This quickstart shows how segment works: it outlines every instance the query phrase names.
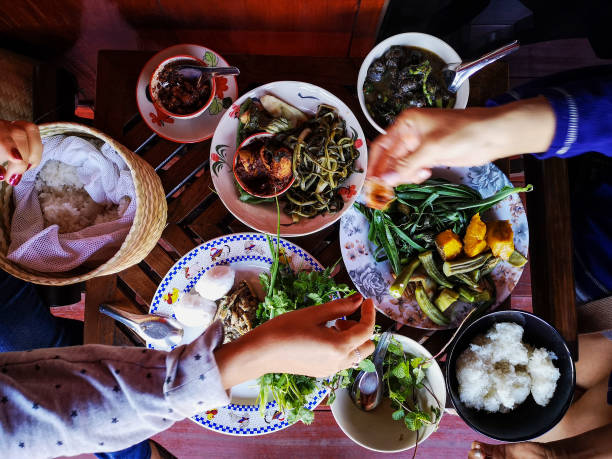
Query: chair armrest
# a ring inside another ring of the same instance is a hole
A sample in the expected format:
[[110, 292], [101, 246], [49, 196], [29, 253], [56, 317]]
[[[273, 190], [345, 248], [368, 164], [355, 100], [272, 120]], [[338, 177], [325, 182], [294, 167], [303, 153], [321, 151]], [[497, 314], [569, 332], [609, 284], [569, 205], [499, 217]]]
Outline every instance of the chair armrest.
[[530, 233], [530, 256], [533, 312], [556, 327], [566, 341], [574, 358], [578, 359], [577, 330], [577, 316], [576, 312], [572, 255], [573, 253], [569, 189], [567, 161], [557, 158], [542, 161], [530, 156], [525, 156], [525, 181], [534, 185], [534, 191], [527, 194], [527, 215]]

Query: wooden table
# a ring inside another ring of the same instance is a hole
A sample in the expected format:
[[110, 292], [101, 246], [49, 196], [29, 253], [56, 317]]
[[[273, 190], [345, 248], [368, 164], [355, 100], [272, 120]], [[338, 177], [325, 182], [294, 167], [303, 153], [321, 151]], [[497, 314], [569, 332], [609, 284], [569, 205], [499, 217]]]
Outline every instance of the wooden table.
[[[142, 120], [137, 110], [134, 91], [140, 70], [153, 53], [130, 51], [100, 51], [98, 61], [95, 126], [113, 137], [143, 157], [158, 171], [168, 198], [168, 222], [159, 243], [142, 263], [115, 275], [88, 281], [85, 316], [85, 342], [90, 343], [119, 344], [139, 344], [129, 332], [111, 319], [98, 313], [98, 306], [104, 302], [113, 302], [132, 312], [147, 312], [157, 285], [176, 260], [202, 242], [224, 234], [250, 230], [232, 216], [213, 191], [208, 160], [210, 141], [189, 145], [176, 144], [156, 136]], [[528, 180], [538, 181], [543, 193], [528, 197], [539, 212], [528, 212], [531, 234], [530, 255], [539, 271], [532, 275], [534, 282], [545, 283], [539, 287], [532, 309], [559, 327], [570, 344], [575, 344], [575, 321], [567, 310], [573, 309], [573, 283], [554, 282], [561, 290], [552, 295], [562, 303], [547, 301], [551, 288], [548, 284], [552, 271], [566, 281], [572, 265], [558, 259], [571, 253], [571, 237], [559, 256], [547, 244], [537, 243], [552, 234], [540, 212], [553, 219], [557, 231], [565, 222], [567, 234], [569, 211], [563, 204], [549, 205], [554, 192], [567, 193], [567, 179], [558, 169], [565, 166], [536, 163], [530, 168]], [[372, 140], [376, 135], [363, 116], [356, 95], [356, 79], [361, 61], [357, 59], [265, 56], [228, 55], [226, 60], [242, 69], [238, 81], [240, 94], [262, 84], [277, 80], [302, 80], [321, 86], [342, 99], [356, 115], [367, 137]], [[275, 434], [271, 440], [222, 438], [211, 432], [197, 431], [198, 444], [221, 448], [225, 451], [241, 451], [245, 448], [261, 448], [264, 444], [295, 445], [306, 438], [309, 445], [317, 444], [327, 453], [353, 457], [373, 456], [345, 438], [335, 423], [328, 407], [319, 406], [313, 426], [300, 425]], [[508, 66], [502, 62], [497, 62], [470, 79], [470, 105], [482, 105], [488, 98], [508, 90]], [[338, 228], [336, 224], [312, 236], [295, 238], [294, 242], [310, 252], [326, 266], [341, 258]], [[434, 354], [448, 339], [450, 332], [433, 332], [404, 327], [399, 331], [420, 341]], [[436, 434], [442, 441], [452, 443], [450, 431], [460, 426], [451, 418], [442, 424], [452, 426]], [[352, 284], [343, 264], [337, 280]], [[177, 426], [188, 436], [193, 429], [188, 423]], [[552, 178], [556, 184], [552, 191], [541, 185]], [[509, 160], [497, 164], [505, 173], [509, 173]], [[379, 313], [376, 323], [387, 324], [390, 320]], [[330, 445], [343, 445], [340, 450], [330, 449]], [[509, 307], [509, 299], [502, 307]], [[470, 438], [484, 438], [474, 434]]]
[[[85, 341], [89, 343], [119, 344], [134, 341], [128, 332], [109, 318], [98, 313], [99, 304], [112, 301], [134, 311], [146, 312], [158, 284], [175, 261], [198, 244], [224, 234], [250, 230], [232, 216], [213, 191], [208, 160], [210, 141], [186, 145], [165, 140], [154, 134], [142, 120], [137, 110], [134, 90], [140, 70], [153, 53], [137, 51], [100, 51], [98, 61], [95, 126], [118, 140], [144, 158], [158, 171], [168, 198], [168, 219], [166, 228], [158, 244], [143, 262], [114, 276], [95, 279], [88, 282], [85, 318]], [[576, 317], [574, 303], [569, 198], [566, 162], [562, 160], [538, 161], [532, 158], [525, 158], [525, 179], [536, 186], [536, 191], [527, 195], [530, 234], [530, 260], [532, 264], [533, 310], [559, 329], [577, 358]], [[356, 79], [361, 59], [347, 58], [228, 55], [227, 60], [241, 69], [238, 85], [240, 94], [262, 84], [277, 80], [302, 80], [321, 86], [339, 97], [353, 110], [369, 140], [377, 135], [363, 116], [356, 95]], [[486, 99], [508, 90], [508, 65], [497, 61], [470, 79], [470, 105], [483, 105]], [[310, 252], [326, 266], [341, 258], [338, 228], [336, 224], [311, 236], [297, 238], [296, 243]], [[401, 332], [422, 342], [432, 336], [431, 332], [404, 327]], [[437, 332], [427, 344], [432, 352], [449, 338], [449, 334]], [[346, 270], [342, 268], [336, 279], [351, 284]], [[505, 173], [509, 173], [509, 160], [496, 163]], [[380, 314], [376, 321], [383, 324], [388, 320]]]
[[[97, 90], [94, 126], [110, 135], [141, 156], [158, 171], [168, 198], [168, 224], [158, 244], [143, 262], [114, 276], [109, 276], [88, 281], [85, 317], [85, 343], [124, 344], [134, 337], [112, 319], [98, 314], [98, 306], [104, 302], [114, 302], [133, 312], [147, 312], [157, 286], [174, 262], [197, 245], [210, 239], [224, 234], [251, 230], [233, 217], [213, 191], [208, 160], [210, 140], [190, 145], [173, 143], [154, 134], [142, 120], [137, 109], [134, 91], [140, 70], [153, 53], [132, 51], [100, 51], [98, 59]], [[318, 85], [330, 91], [344, 101], [358, 118], [367, 138], [373, 139], [377, 134], [362, 114], [356, 94], [356, 78], [362, 60], [349, 58], [263, 56], [229, 55], [226, 60], [242, 69], [238, 80], [239, 94], [265, 83], [277, 80], [302, 80]], [[508, 66], [498, 61], [470, 80], [470, 104], [482, 105], [487, 98], [504, 92], [508, 87]], [[296, 243], [311, 253], [325, 265], [330, 265], [341, 258], [338, 223], [311, 236], [295, 238]], [[438, 333], [404, 327], [401, 332], [422, 342], [433, 335], [428, 344], [433, 352], [448, 339], [450, 333]], [[341, 282], [352, 284], [343, 264], [336, 278]], [[376, 322], [384, 325], [390, 320], [379, 313]], [[508, 161], [502, 161], [499, 165], [506, 174], [509, 170]]]

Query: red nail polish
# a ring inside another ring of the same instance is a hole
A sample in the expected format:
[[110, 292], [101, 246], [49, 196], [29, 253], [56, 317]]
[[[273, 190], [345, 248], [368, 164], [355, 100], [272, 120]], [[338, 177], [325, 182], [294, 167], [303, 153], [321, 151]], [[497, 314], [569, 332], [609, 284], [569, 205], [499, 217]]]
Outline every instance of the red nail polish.
[[28, 165], [26, 169], [26, 171], [30, 169], [32, 165], [31, 163], [28, 163]]
[[2, 166], [0, 166], [0, 181], [3, 181], [5, 177], [6, 173], [6, 169]]
[[23, 160], [22, 156], [18, 150], [17, 148], [12, 148], [10, 152], [12, 157], [17, 160]]
[[17, 186], [20, 181], [22, 177], [22, 175], [20, 174], [13, 174], [9, 179], [8, 183], [12, 186]]

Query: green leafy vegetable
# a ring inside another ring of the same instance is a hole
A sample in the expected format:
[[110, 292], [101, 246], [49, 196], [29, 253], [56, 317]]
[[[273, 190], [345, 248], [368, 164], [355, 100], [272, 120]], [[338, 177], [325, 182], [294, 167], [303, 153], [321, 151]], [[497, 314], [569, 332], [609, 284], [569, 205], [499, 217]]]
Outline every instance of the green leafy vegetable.
[[362, 360], [359, 364], [359, 368], [364, 371], [367, 372], [375, 372], [376, 370], [374, 364], [370, 359], [367, 358]]
[[[322, 304], [337, 298], [348, 296], [355, 292], [343, 284], [336, 284], [331, 275], [335, 265], [319, 272], [293, 271], [288, 265], [281, 263], [279, 234], [277, 234], [276, 244], [268, 236], [273, 262], [269, 273], [262, 273], [259, 278], [266, 295], [264, 301], [259, 304], [256, 316], [259, 324], [290, 311], [310, 306]], [[292, 423], [298, 420], [310, 425], [314, 418], [314, 413], [305, 408], [308, 397], [317, 389], [316, 378], [306, 376], [287, 374], [267, 374], [259, 378], [259, 403], [262, 416], [268, 402], [274, 400], [287, 417], [287, 421]], [[343, 375], [336, 376], [338, 378], [349, 377], [349, 372], [345, 371]], [[277, 199], [277, 212], [279, 216]]]
[[389, 260], [392, 270], [397, 274], [401, 273], [403, 259], [410, 259], [419, 253], [434, 247], [436, 235], [442, 231], [450, 229], [457, 234], [462, 234], [474, 214], [485, 211], [514, 193], [527, 192], [533, 189], [532, 185], [520, 188], [504, 187], [497, 193], [485, 199], [475, 190], [466, 185], [454, 184], [442, 179], [431, 179], [421, 184], [403, 184], [395, 188], [396, 200], [389, 208], [383, 211], [368, 208], [356, 202], [355, 207], [366, 217], [370, 225], [369, 240], [375, 243], [378, 249], [374, 254], [377, 261]]

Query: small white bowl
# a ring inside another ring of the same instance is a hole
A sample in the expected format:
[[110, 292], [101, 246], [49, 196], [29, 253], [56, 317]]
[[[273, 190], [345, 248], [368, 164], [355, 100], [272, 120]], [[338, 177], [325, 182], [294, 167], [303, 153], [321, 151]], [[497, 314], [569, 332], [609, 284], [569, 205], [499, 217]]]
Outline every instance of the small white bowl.
[[[461, 59], [454, 49], [442, 40], [434, 36], [428, 34], [413, 32], [408, 32], [392, 36], [381, 42], [371, 50], [362, 63], [358, 76], [357, 89], [357, 93], [361, 108], [365, 116], [372, 126], [381, 133], [386, 134], [386, 131], [375, 122], [368, 112], [365, 103], [363, 92], [363, 87], [368, 69], [374, 60], [380, 57], [392, 46], [396, 45], [418, 47], [433, 52], [443, 60], [446, 64], [455, 63], [460, 63]], [[456, 100], [454, 108], [459, 109], [464, 109], [467, 105], [469, 94], [469, 81], [465, 81], [460, 87], [456, 94]]]
[[[405, 451], [415, 446], [416, 433], [407, 429], [403, 421], [396, 421], [392, 419], [393, 408], [389, 399], [385, 397], [382, 404], [372, 412], [365, 412], [359, 409], [351, 399], [347, 388], [337, 391], [337, 397], [331, 407], [332, 413], [337, 423], [345, 434], [356, 443], [365, 448], [378, 452], [389, 453]], [[426, 369], [426, 375], [429, 386], [439, 401], [443, 412], [446, 401], [446, 391], [444, 377], [438, 364], [434, 361], [430, 367]], [[401, 343], [405, 351], [416, 356], [430, 358], [431, 354], [422, 346], [413, 340], [401, 335], [393, 334], [394, 338]], [[419, 444], [428, 438], [434, 431], [434, 426], [427, 426], [419, 431]], [[428, 405], [437, 405], [433, 397], [424, 390], [420, 392], [427, 397]]]

